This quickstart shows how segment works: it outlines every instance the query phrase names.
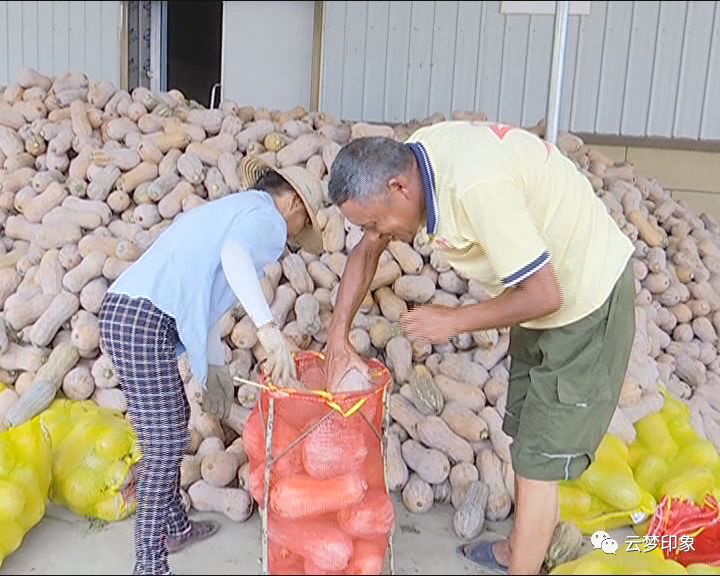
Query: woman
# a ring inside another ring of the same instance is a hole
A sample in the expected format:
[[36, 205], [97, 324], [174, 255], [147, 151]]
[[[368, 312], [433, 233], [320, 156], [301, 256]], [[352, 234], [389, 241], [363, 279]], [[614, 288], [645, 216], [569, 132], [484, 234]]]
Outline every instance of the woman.
[[108, 288], [99, 316], [103, 350], [112, 360], [128, 403], [128, 413], [143, 455], [137, 488], [137, 512], [135, 522], [135, 574], [170, 574], [167, 555], [216, 532], [217, 524], [210, 522], [191, 522], [184, 511], [179, 494], [179, 464], [189, 444], [189, 409], [176, 357], [186, 350], [190, 368], [202, 391], [202, 410], [221, 419], [228, 415], [235, 391], [228, 367], [224, 366], [224, 352], [218, 322], [238, 301], [258, 328], [258, 339], [267, 354], [266, 368], [279, 385], [296, 377], [290, 347], [273, 318], [259, 282], [266, 265], [280, 260], [288, 239], [311, 253], [319, 253], [323, 245], [315, 216], [322, 203], [321, 183], [302, 168], [294, 167], [276, 170], [249, 159], [241, 164], [242, 177], [250, 190], [218, 199], [184, 214], [159, 236], [150, 248]]

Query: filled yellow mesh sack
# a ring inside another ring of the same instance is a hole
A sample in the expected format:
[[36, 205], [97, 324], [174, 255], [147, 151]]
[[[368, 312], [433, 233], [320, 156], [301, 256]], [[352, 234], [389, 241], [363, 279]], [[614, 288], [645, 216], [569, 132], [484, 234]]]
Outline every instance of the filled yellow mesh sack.
[[[570, 562], [560, 565], [551, 571], [550, 575], [595, 574], [599, 575], [610, 574], [624, 575], [643, 574], [682, 575], [690, 573], [685, 567], [674, 561], [665, 559], [662, 552], [659, 548], [645, 552], [627, 551], [626, 546], [620, 545], [614, 553], [608, 553], [600, 549], [594, 550], [588, 554]], [[699, 573], [693, 570], [693, 574]]]
[[52, 481], [50, 489], [50, 498], [54, 503], [66, 507], [78, 515], [112, 521], [123, 519], [135, 511], [135, 502], [133, 467], [141, 458], [132, 428], [120, 412], [100, 407], [90, 401], [57, 400], [41, 416], [43, 423], [48, 430], [52, 441]]
[[559, 482], [559, 495], [561, 519], [573, 523], [585, 534], [591, 534], [598, 530], [606, 531], [643, 522], [652, 515], [656, 507], [656, 502], [653, 496], [636, 481], [629, 463], [629, 449], [618, 437], [606, 435], [596, 452], [595, 461], [577, 480]]
[[720, 456], [712, 443], [697, 434], [690, 423], [690, 414], [688, 406], [663, 390], [665, 401], [662, 411], [647, 416], [636, 423], [637, 439], [628, 447], [629, 461], [638, 484], [658, 501], [667, 496], [671, 498], [689, 499], [701, 507], [707, 494], [716, 496], [720, 495]]
[[0, 433], [0, 567], [5, 558], [19, 547], [26, 533], [41, 520], [45, 512], [51, 476], [51, 447], [49, 435], [37, 417], [18, 427]]

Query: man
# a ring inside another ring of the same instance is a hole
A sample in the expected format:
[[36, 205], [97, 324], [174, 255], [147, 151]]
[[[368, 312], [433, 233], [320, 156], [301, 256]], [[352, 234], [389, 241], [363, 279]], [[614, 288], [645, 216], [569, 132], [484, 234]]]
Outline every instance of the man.
[[634, 335], [634, 284], [629, 261], [634, 247], [616, 225], [586, 179], [556, 147], [521, 129], [490, 123], [447, 122], [420, 129], [405, 144], [384, 138], [357, 139], [343, 148], [333, 164], [328, 195], [350, 221], [364, 228], [363, 238], [348, 257], [328, 335], [329, 386], [334, 386], [351, 367], [363, 370], [363, 362], [348, 343], [348, 330], [374, 275], [379, 257], [391, 238], [411, 242], [420, 231], [460, 275], [479, 281], [493, 298], [461, 309], [434, 305], [417, 306], [400, 320], [408, 339], [442, 343], [455, 334], [511, 326], [511, 371], [503, 430], [513, 438], [511, 452], [515, 478], [516, 507], [512, 532], [506, 541], [462, 547], [465, 556], [487, 568], [518, 574], [538, 573], [558, 519], [557, 481], [578, 477], [591, 463], [618, 401]]

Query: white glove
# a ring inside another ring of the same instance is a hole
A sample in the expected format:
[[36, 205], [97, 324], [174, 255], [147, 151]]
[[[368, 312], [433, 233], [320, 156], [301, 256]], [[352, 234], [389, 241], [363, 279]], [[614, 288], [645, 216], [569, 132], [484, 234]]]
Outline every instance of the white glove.
[[285, 337], [279, 329], [274, 323], [269, 323], [259, 328], [257, 334], [258, 340], [264, 349], [267, 356], [266, 362], [267, 370], [270, 374], [273, 383], [277, 386], [288, 386], [291, 380], [297, 380], [295, 364], [291, 354], [291, 349]]
[[223, 419], [228, 418], [234, 395], [234, 385], [230, 374], [229, 367], [209, 365], [206, 386], [202, 393], [201, 402], [201, 406], [203, 411], [219, 419]]

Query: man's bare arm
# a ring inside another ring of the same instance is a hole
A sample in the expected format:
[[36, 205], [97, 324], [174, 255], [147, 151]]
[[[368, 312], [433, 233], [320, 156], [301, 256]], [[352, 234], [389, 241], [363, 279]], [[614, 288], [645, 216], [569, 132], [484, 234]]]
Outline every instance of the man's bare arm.
[[348, 338], [352, 322], [370, 286], [376, 271], [380, 255], [388, 244], [388, 239], [367, 231], [349, 256], [341, 278], [337, 298], [328, 332], [326, 349], [327, 389], [331, 391], [336, 390], [347, 372], [353, 368], [367, 376], [367, 366], [351, 345]]
[[360, 241], [351, 252], [347, 260], [340, 283], [337, 298], [328, 332], [328, 343], [336, 338], [347, 340], [352, 321], [368, 291], [376, 271], [380, 256], [390, 240], [373, 232], [365, 232]]

